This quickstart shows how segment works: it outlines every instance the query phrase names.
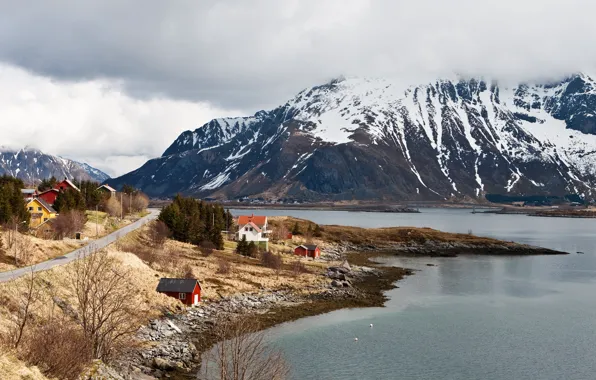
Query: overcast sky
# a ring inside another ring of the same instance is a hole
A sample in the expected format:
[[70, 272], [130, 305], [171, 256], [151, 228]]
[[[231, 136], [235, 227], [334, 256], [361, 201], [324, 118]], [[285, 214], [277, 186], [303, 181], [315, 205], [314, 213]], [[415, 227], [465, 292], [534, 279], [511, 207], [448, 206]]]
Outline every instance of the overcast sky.
[[115, 176], [139, 167], [149, 157], [159, 156], [181, 131], [197, 128], [214, 117], [249, 114], [281, 104], [300, 90], [341, 75], [388, 76], [412, 85], [455, 73], [512, 81], [556, 78], [581, 70], [593, 71], [596, 64], [596, 43], [595, 2], [590, 0], [225, 0], [173, 1], [153, 0], [35, 1], [17, 2], [0, 0], [0, 145], [13, 146], [32, 145], [50, 153], [86, 161]]

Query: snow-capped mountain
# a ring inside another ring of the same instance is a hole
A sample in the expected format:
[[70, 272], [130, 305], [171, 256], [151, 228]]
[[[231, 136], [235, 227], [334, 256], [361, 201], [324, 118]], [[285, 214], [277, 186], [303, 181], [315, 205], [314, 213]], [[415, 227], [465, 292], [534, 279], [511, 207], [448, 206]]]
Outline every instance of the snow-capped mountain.
[[192, 195], [231, 198], [247, 196], [280, 197], [315, 200], [377, 199], [396, 200], [444, 199], [451, 197], [478, 197], [485, 193], [562, 195], [573, 192], [592, 198], [596, 177], [596, 78], [580, 73], [555, 83], [530, 83], [509, 87], [482, 80], [440, 80], [433, 83], [405, 88], [385, 79], [342, 78], [301, 92], [285, 104], [271, 111], [260, 111], [250, 117], [216, 119], [195, 130], [182, 133], [161, 157], [149, 161], [139, 169], [113, 181], [115, 185], [132, 184], [155, 196], [169, 196], [179, 192]]
[[20, 178], [26, 182], [31, 184], [53, 176], [58, 179], [69, 178], [67, 179], [93, 180], [101, 183], [110, 177], [103, 172], [86, 164], [56, 156], [46, 154], [38, 150], [26, 147], [20, 150], [13, 150], [5, 148], [0, 148], [0, 174], [6, 174]]

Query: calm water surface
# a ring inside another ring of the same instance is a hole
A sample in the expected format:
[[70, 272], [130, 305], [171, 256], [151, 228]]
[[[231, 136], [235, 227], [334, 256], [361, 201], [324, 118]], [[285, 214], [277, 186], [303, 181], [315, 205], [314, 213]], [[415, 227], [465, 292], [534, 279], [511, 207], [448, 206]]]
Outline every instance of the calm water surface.
[[292, 367], [293, 379], [389, 379], [504, 380], [509, 379], [596, 380], [596, 220], [473, 214], [464, 210], [444, 210], [432, 209], [419, 214], [396, 214], [278, 210], [257, 213], [271, 215], [291, 215], [312, 220], [321, 224], [338, 224], [368, 227], [393, 226], [425, 226], [453, 232], [467, 232], [470, 228], [476, 234], [537, 245], [572, 252], [565, 256], [516, 257], [512, 258], [478, 256], [438, 259], [384, 258], [385, 264], [420, 269], [417, 273], [398, 284], [400, 288], [388, 292], [390, 299], [385, 308], [343, 310], [290, 323], [271, 329], [272, 338], [284, 351]]

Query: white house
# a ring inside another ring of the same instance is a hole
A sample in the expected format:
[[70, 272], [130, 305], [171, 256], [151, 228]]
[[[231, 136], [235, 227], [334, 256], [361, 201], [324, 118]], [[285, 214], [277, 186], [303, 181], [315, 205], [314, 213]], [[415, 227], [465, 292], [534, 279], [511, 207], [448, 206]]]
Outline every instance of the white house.
[[263, 245], [265, 249], [268, 249], [268, 237], [270, 232], [267, 228], [267, 216], [255, 216], [254, 214], [249, 216], [245, 215], [238, 217], [238, 239], [242, 240], [245, 236], [247, 241], [252, 241], [258, 244]]

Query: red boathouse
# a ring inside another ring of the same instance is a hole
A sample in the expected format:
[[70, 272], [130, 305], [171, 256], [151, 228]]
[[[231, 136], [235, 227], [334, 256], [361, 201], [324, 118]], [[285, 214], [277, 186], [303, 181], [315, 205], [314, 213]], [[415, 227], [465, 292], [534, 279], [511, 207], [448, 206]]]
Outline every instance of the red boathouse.
[[201, 301], [201, 286], [198, 280], [194, 279], [161, 278], [156, 291], [179, 300], [184, 304], [189, 306], [196, 305]]
[[297, 247], [296, 247], [293, 254], [306, 257], [319, 258], [320, 256], [320, 250], [318, 246], [316, 245], [301, 245]]

